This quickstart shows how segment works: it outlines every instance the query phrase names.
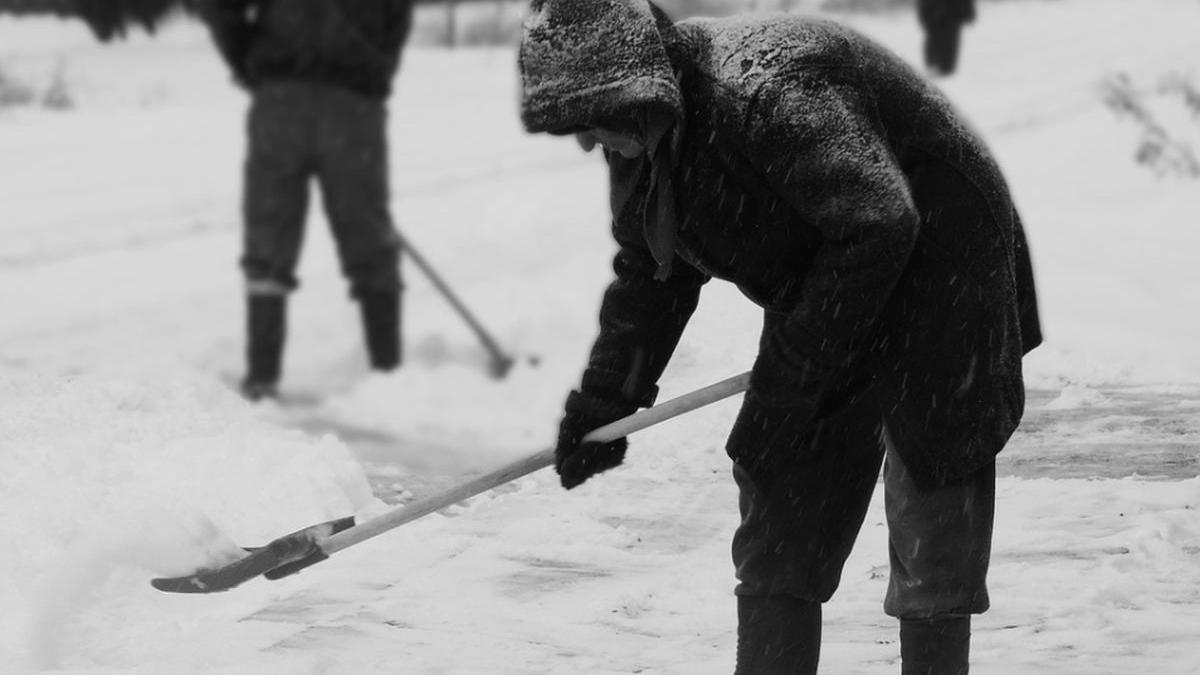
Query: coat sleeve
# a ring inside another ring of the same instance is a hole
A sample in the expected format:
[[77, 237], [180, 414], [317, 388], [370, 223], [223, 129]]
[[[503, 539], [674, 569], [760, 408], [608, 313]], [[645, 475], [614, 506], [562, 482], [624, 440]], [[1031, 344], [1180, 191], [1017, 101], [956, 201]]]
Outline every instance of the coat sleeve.
[[209, 28], [217, 48], [239, 82], [246, 84], [246, 63], [254, 28], [250, 16], [250, 10], [257, 4], [256, 0], [199, 0], [199, 13]]
[[657, 382], [675, 349], [685, 327], [698, 304], [701, 287], [709, 278], [676, 256], [671, 274], [664, 282], [653, 278], [658, 266], [643, 239], [643, 205], [647, 187], [647, 172], [639, 171], [639, 160], [625, 160], [614, 154], [609, 158], [611, 187], [614, 197], [613, 235], [619, 247], [613, 261], [614, 277], [604, 293], [599, 314], [599, 333], [592, 347], [581, 385], [583, 392], [603, 398], [646, 407], [653, 403], [657, 390]]
[[807, 407], [814, 411], [832, 378], [861, 351], [909, 259], [919, 231], [919, 218], [907, 183], [865, 97], [850, 83], [835, 83], [826, 70], [799, 74], [760, 90], [747, 124], [747, 157], [769, 187], [795, 210], [801, 220], [818, 229], [823, 241], [808, 269], [796, 271], [801, 281], [798, 299], [772, 333], [764, 336], [751, 385], [751, 395], [767, 406]]
[[1031, 258], [1023, 225], [1019, 216], [1014, 209], [1014, 242], [1016, 287], [1022, 344], [1022, 354], [1026, 354], [1042, 343], [1043, 338], [1040, 320]]

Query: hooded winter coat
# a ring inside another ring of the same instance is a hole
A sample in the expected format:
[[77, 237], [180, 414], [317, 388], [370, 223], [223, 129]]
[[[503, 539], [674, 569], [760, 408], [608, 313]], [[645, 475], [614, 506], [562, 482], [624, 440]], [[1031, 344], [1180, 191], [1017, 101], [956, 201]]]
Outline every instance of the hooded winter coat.
[[241, 83], [251, 88], [270, 81], [298, 80], [338, 86], [381, 101], [389, 96], [402, 51], [410, 30], [413, 0], [200, 0], [200, 10], [223, 56]]
[[[1019, 218], [1001, 172], [985, 147], [943, 96], [897, 57], [849, 28], [824, 20], [794, 16], [694, 19], [674, 24], [642, 0], [534, 0], [521, 47], [522, 118], [529, 132], [567, 133], [613, 117], [643, 121], [648, 108], [670, 114], [674, 124], [649, 157], [627, 160], [609, 152], [616, 276], [601, 303], [600, 328], [581, 387], [593, 395], [647, 404], [708, 279], [731, 281], [765, 311], [764, 328], [748, 394], [727, 450], [736, 461], [752, 465], [762, 453], [787, 452], [775, 434], [745, 428], [781, 417], [814, 425], [866, 396], [873, 400], [909, 470], [926, 487], [946, 483], [992, 461], [1020, 422], [1024, 400], [1020, 357], [1041, 342], [1031, 267]], [[670, 241], [674, 252], [667, 278], [652, 249], [654, 242]]]

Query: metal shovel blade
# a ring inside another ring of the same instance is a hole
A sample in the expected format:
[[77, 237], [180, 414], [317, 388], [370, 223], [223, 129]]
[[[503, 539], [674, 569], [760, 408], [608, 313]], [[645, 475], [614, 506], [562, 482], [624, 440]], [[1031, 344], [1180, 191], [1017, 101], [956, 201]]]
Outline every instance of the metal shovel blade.
[[210, 593], [226, 591], [260, 575], [273, 579], [281, 578], [323, 560], [329, 556], [320, 548], [320, 541], [355, 524], [352, 516], [307, 527], [279, 538], [262, 547], [249, 549], [249, 554], [231, 563], [212, 569], [203, 569], [187, 576], [151, 579], [152, 586], [161, 591], [176, 593]]

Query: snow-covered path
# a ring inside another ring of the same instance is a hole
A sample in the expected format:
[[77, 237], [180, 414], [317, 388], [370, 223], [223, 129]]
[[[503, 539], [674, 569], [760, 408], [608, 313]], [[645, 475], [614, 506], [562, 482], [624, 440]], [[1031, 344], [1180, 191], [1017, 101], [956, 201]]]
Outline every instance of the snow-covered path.
[[[395, 205], [399, 225], [520, 363], [505, 381], [489, 380], [476, 340], [413, 266], [407, 266], [407, 366], [392, 377], [366, 374], [355, 310], [346, 297], [319, 211], [314, 214], [293, 312], [285, 388], [313, 404], [293, 409], [245, 405], [223, 384], [240, 371], [241, 299], [236, 266], [243, 96], [232, 89], [202, 31], [188, 25], [105, 49], [67, 23], [1, 20], [0, 70], [42, 88], [58, 67], [78, 100], [73, 110], [0, 108], [0, 533], [0, 661], [13, 671], [188, 673], [724, 673], [732, 668], [734, 610], [727, 541], [736, 523], [736, 497], [721, 446], [738, 401], [725, 401], [637, 435], [625, 467], [568, 494], [545, 471], [346, 551], [292, 579], [253, 582], [219, 597], [173, 597], [153, 591], [148, 577], [183, 572], [209, 557], [350, 512], [365, 517], [545, 447], [593, 336], [597, 300], [610, 271], [603, 168], [569, 142], [521, 134], [515, 112], [515, 62], [510, 50], [411, 51], [391, 106]], [[1195, 181], [1157, 178], [1133, 162], [1138, 129], [1104, 107], [1101, 82], [1120, 71], [1148, 89], [1170, 74], [1197, 76], [1196, 2], [1067, 1], [986, 3], [966, 38], [962, 73], [943, 85], [992, 143], [1008, 173], [1029, 229], [1049, 341], [1027, 360], [1031, 392], [1027, 421], [1002, 458], [991, 611], [977, 619], [974, 673], [1200, 673], [1200, 351], [1200, 274], [1195, 267], [1200, 197]], [[827, 617], [824, 669], [834, 674], [896, 671], [895, 624], [880, 611], [887, 561], [881, 505], [876, 503]], [[759, 316], [735, 289], [713, 283], [661, 385], [667, 398], [745, 370], [753, 357]], [[849, 18], [911, 60], [919, 53], [916, 23], [907, 14]], [[1162, 95], [1148, 99], [1167, 114], [1175, 103]]]

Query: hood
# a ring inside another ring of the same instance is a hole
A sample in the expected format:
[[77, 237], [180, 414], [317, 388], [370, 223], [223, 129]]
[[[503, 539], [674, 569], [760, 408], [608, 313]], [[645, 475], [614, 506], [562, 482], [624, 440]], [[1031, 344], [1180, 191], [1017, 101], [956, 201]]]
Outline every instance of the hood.
[[519, 53], [519, 64], [522, 78], [521, 119], [528, 132], [569, 133], [600, 119], [621, 115], [634, 108], [645, 106], [657, 107], [675, 119], [682, 119], [682, 97], [658, 27], [658, 21], [647, 0], [533, 0], [524, 24]]

